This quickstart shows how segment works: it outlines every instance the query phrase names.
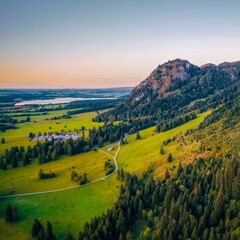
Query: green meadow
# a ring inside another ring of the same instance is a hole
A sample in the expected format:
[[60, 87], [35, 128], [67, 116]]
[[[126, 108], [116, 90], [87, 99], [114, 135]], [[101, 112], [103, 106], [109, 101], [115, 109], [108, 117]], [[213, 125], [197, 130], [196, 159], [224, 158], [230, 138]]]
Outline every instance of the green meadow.
[[[141, 140], [136, 140], [136, 134], [132, 135], [127, 138], [127, 144], [123, 145], [119, 153], [118, 158], [119, 167], [121, 167], [126, 171], [140, 175], [151, 168], [154, 170], [154, 176], [161, 176], [165, 172], [166, 168], [172, 168], [174, 165], [177, 166], [179, 161], [189, 160], [185, 157], [187, 156], [191, 158], [191, 151], [199, 146], [197, 143], [193, 143], [190, 145], [183, 146], [180, 152], [179, 147], [175, 142], [164, 147], [165, 151], [165, 155], [160, 155], [160, 147], [163, 143], [163, 141], [174, 137], [175, 135], [186, 132], [186, 130], [196, 127], [203, 121], [205, 116], [209, 115], [209, 112], [204, 112], [206, 113], [199, 114], [197, 118], [184, 124], [180, 126], [165, 132], [157, 133], [155, 131], [155, 127], [153, 127], [140, 131]], [[170, 152], [175, 159], [172, 163], [167, 163], [167, 157]]]
[[[54, 189], [59, 189], [66, 188], [78, 185], [79, 184], [71, 180], [71, 175], [73, 168], [80, 176], [87, 172], [88, 181], [93, 181], [106, 176], [106, 172], [104, 169], [104, 164], [107, 159], [113, 160], [109, 156], [99, 151], [93, 151], [89, 152], [72, 156], [71, 157], [67, 156], [62, 157], [58, 160], [50, 162], [45, 164], [39, 165], [36, 159], [33, 164], [24, 167], [20, 167], [15, 169], [11, 168], [5, 171], [0, 169], [1, 182], [0, 183], [0, 195], [18, 194], [23, 193], [46, 191]], [[56, 178], [43, 179], [39, 180], [38, 174], [40, 169], [42, 169], [44, 173], [53, 172], [56, 174]]]
[[[39, 219], [44, 225], [48, 219], [53, 224], [53, 229], [56, 234], [57, 239], [65, 239], [65, 235], [69, 230], [76, 236], [83, 227], [86, 221], [88, 221], [95, 216], [99, 216], [113, 206], [117, 199], [119, 192], [119, 188], [120, 182], [117, 181], [115, 175], [110, 177], [110, 178], [88, 186], [83, 186], [75, 189], [52, 193], [20, 197], [1, 199], [0, 210], [0, 218], [4, 220], [6, 205], [9, 204], [16, 207], [19, 216], [19, 220], [13, 224], [14, 228], [12, 229], [23, 229], [25, 234], [21, 236], [27, 236], [30, 238], [31, 227], [35, 218]], [[15, 236], [16, 230], [5, 232], [5, 227], [0, 225], [0, 231], [2, 227], [0, 239], [7, 239], [3, 236], [12, 236], [11, 239], [19, 239]], [[11, 228], [11, 225], [7, 228]], [[4, 224], [8, 225], [12, 224]]]
[[18, 226], [11, 224], [7, 223], [4, 219], [0, 220], [0, 240], [4, 240], [8, 239], [15, 240], [28, 240], [32, 239], [30, 234], [27, 232], [22, 228]]
[[[20, 116], [24, 113], [25, 114], [29, 114], [31, 121], [40, 121], [53, 118], [56, 117], [60, 117], [67, 114], [68, 111], [76, 110], [80, 110], [80, 108], [76, 108], [78, 109], [72, 109], [54, 110], [45, 112], [41, 111], [37, 111], [33, 112], [33, 111], [17, 113], [7, 113], [8, 116], [18, 120], [19, 123], [22, 120], [26, 120], [27, 116]], [[47, 106], [48, 105], [44, 106], [47, 107]]]
[[7, 148], [9, 149], [13, 146], [22, 146], [26, 147], [29, 145], [33, 146], [37, 143], [30, 141], [28, 136], [30, 132], [37, 134], [40, 132], [42, 133], [53, 132], [61, 132], [62, 130], [68, 132], [74, 132], [74, 129], [80, 129], [83, 125], [85, 129], [89, 129], [99, 126], [104, 124], [102, 123], [92, 122], [92, 118], [96, 117], [97, 113], [95, 112], [88, 112], [86, 113], [78, 114], [74, 115], [69, 119], [47, 120], [41, 120], [34, 122], [35, 121], [20, 123], [16, 124], [17, 129], [13, 130], [9, 130], [0, 133], [0, 138], [4, 137], [6, 142], [5, 144], [0, 144], [0, 153], [3, 153]]
[[[55, 232], [58, 239], [64, 239], [65, 234], [69, 229], [75, 237], [83, 227], [86, 221], [90, 220], [93, 216], [99, 216], [113, 206], [118, 197], [120, 182], [116, 180], [116, 174], [107, 179], [90, 185], [64, 191], [58, 192], [27, 196], [15, 197], [1, 199], [0, 212], [1, 221], [4, 219], [5, 209], [8, 203], [17, 208], [19, 220], [12, 225], [4, 223], [5, 224], [0, 226], [8, 235], [15, 229], [21, 233], [22, 239], [30, 239], [30, 231], [34, 219], [38, 218], [44, 225], [48, 219], [52, 224]], [[46, 164], [38, 165], [37, 161], [27, 166], [0, 172], [1, 178], [0, 188], [1, 194], [34, 192], [51, 190], [78, 185], [70, 180], [70, 175], [73, 168], [80, 174], [87, 173], [90, 181], [96, 180], [106, 175], [104, 168], [104, 162], [111, 158], [104, 153], [97, 151], [90, 151], [90, 152], [77, 155], [70, 157], [66, 156], [61, 159]], [[163, 141], [180, 134], [184, 134], [188, 129], [197, 127], [210, 112], [206, 112], [198, 115], [196, 119], [171, 130], [157, 134], [154, 127], [140, 131], [141, 139], [136, 141], [136, 134], [129, 136], [126, 140], [128, 143], [122, 146], [117, 158], [120, 167], [127, 171], [134, 173], [140, 176], [145, 171], [152, 170], [155, 177], [161, 177], [167, 168], [172, 169], [178, 165], [179, 161], [186, 162], [192, 160], [195, 151], [198, 147], [198, 143], [192, 142], [182, 146], [176, 141], [164, 146], [165, 154], [161, 156], [159, 152]], [[85, 114], [80, 114], [69, 120], [60, 120], [62, 125], [67, 125], [67, 121], [72, 128], [79, 128], [83, 126], [90, 128], [99, 124], [90, 122], [95, 113], [87, 113]], [[52, 179], [38, 180], [38, 172], [41, 167], [45, 172], [52, 171], [58, 176]], [[113, 156], [117, 150], [117, 142], [106, 146], [100, 149]], [[52, 121], [39, 121], [39, 129], [46, 129]], [[170, 152], [173, 156], [173, 162], [167, 164], [167, 157]], [[53, 131], [60, 127], [56, 122], [51, 125], [56, 128]], [[29, 132], [33, 123], [26, 123]], [[114, 151], [108, 151], [108, 147], [114, 147]], [[19, 129], [14, 131], [20, 131], [24, 132], [24, 129]], [[17, 239], [13, 234], [11, 239]], [[3, 134], [9, 134], [9, 130]], [[143, 223], [137, 223], [138, 226]]]

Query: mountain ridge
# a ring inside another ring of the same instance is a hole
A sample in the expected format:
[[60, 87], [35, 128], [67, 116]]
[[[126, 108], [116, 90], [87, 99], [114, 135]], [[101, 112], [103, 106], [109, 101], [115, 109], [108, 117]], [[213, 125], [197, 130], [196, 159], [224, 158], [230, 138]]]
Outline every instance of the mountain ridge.
[[[197, 110], [201, 111], [206, 110], [206, 107], [213, 108], [217, 106], [221, 101], [225, 101], [228, 96], [239, 91], [240, 69], [240, 61], [232, 62], [224, 62], [218, 65], [208, 64], [204, 66], [200, 67], [191, 63], [187, 60], [177, 58], [159, 65], [151, 72], [147, 78], [139, 83], [133, 90], [129, 96], [114, 109], [103, 115], [98, 117], [97, 119], [106, 121], [108, 116], [111, 115], [115, 117], [115, 119], [121, 120], [129, 118], [133, 118], [153, 115], [162, 117], [163, 115], [170, 119], [174, 115], [184, 114], [190, 111]], [[226, 91], [231, 93], [230, 94], [225, 94]]]

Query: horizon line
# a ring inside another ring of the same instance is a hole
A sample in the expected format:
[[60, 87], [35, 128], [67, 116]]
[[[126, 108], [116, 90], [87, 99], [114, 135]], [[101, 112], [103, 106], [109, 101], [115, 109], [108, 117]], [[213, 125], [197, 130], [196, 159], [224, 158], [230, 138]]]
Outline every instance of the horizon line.
[[20, 90], [90, 90], [107, 89], [121, 89], [134, 88], [134, 86], [129, 86], [125, 87], [97, 87], [93, 88], [89, 87], [88, 89], [88, 87], [80, 88], [66, 88], [68, 87], [64, 88], [40, 88], [42, 87], [38, 88], [17, 88], [19, 87], [13, 88], [15, 87], [11, 88], [0, 88], [0, 90], [17, 90], [15, 89]]

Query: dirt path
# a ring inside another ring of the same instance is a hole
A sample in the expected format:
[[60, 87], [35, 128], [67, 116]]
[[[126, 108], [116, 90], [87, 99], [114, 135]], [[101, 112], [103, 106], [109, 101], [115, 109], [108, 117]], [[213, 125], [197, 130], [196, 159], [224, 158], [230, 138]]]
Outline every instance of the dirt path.
[[121, 141], [119, 141], [118, 144], [118, 149], [114, 156], [110, 155], [110, 154], [102, 150], [97, 148], [97, 150], [107, 155], [112, 158], [113, 158], [115, 165], [116, 166], [114, 172], [104, 177], [90, 182], [83, 185], [79, 185], [71, 187], [59, 189], [46, 191], [37, 192], [27, 193], [11, 195], [0, 196], [0, 199], [14, 197], [28, 196], [41, 194], [50, 193], [59, 192], [68, 190], [77, 188], [82, 187], [96, 183], [104, 180], [108, 178], [117, 172], [118, 169], [117, 156], [121, 148]]

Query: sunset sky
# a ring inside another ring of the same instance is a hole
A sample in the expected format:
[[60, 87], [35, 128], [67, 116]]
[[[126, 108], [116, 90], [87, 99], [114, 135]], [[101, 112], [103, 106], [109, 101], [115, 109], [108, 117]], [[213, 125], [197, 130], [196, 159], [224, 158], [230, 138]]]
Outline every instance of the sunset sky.
[[134, 86], [144, 79], [158, 65], [171, 59], [180, 58], [187, 59], [198, 66], [210, 62], [218, 64], [224, 61], [235, 61], [240, 60], [240, 0], [204, 0], [200, 1], [194, 0], [158, 0], [154, 1], [148, 0], [120, 0], [68, 0], [0, 0], [0, 88], [88, 88], [111, 87]]

